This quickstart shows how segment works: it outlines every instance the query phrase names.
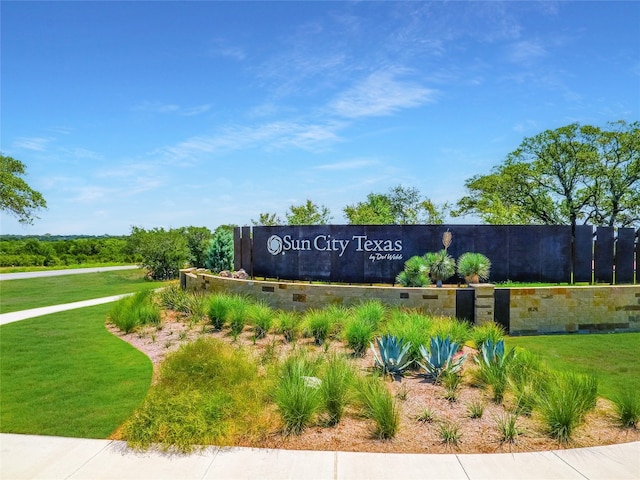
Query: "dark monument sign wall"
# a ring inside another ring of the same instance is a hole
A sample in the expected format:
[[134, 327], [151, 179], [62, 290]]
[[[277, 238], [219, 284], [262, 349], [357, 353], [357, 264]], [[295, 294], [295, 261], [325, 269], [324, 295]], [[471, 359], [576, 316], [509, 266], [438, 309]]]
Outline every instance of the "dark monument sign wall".
[[467, 225], [386, 225], [377, 226], [325, 225], [311, 226], [245, 227], [236, 229], [236, 264], [257, 277], [325, 281], [351, 283], [392, 283], [410, 257], [440, 250], [443, 246], [442, 239], [445, 232], [450, 231], [453, 237], [447, 252], [456, 259], [464, 252], [480, 252], [492, 261], [491, 281], [520, 281], [569, 282], [571, 278], [571, 228], [567, 226], [519, 226]]

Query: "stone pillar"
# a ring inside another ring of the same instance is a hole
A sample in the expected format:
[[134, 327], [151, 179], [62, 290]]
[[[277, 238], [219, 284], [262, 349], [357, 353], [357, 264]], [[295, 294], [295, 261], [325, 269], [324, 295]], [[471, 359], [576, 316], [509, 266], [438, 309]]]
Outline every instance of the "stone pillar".
[[494, 320], [495, 296], [494, 298], [495, 290], [495, 285], [491, 284], [470, 284], [469, 286], [475, 290], [474, 301], [475, 324], [480, 325], [487, 322], [493, 322]]

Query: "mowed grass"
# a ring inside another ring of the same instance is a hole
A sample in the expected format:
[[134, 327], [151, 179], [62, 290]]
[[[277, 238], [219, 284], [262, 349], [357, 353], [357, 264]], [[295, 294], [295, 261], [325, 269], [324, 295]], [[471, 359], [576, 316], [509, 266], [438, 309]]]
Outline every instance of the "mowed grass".
[[610, 399], [627, 390], [640, 394], [640, 333], [619, 333], [609, 334], [561, 335], [510, 337], [506, 342], [509, 347], [519, 346], [536, 354], [552, 368], [580, 373], [593, 373], [598, 377], [599, 395]]
[[142, 402], [150, 387], [152, 375], [152, 363], [145, 355], [107, 331], [104, 322], [111, 305], [100, 305], [11, 323], [0, 327], [0, 431], [7, 433], [37, 434], [89, 438], [106, 438], [116, 430]]
[[6, 313], [28, 309], [61, 304], [157, 288], [167, 284], [164, 282], [150, 281], [145, 278], [144, 270], [140, 269], [81, 274], [38, 278], [10, 280], [4, 280], [0, 282], [0, 313]]

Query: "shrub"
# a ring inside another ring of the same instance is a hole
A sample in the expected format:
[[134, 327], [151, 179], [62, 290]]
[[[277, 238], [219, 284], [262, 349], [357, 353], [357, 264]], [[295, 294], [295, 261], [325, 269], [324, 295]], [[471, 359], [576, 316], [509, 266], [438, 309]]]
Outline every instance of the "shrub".
[[365, 417], [371, 419], [375, 422], [374, 433], [377, 438], [382, 439], [389, 439], [395, 437], [400, 425], [400, 420], [399, 409], [395, 400], [382, 381], [376, 377], [369, 377], [359, 382], [358, 389], [359, 396], [363, 406], [363, 412]]
[[155, 280], [165, 280], [177, 278], [181, 268], [188, 264], [191, 254], [185, 237], [180, 229], [171, 229], [167, 231], [162, 228], [157, 228], [148, 231], [134, 226], [128, 240], [128, 249], [141, 259], [141, 266], [147, 270], [149, 277]]
[[457, 270], [459, 275], [464, 278], [469, 283], [477, 283], [480, 281], [485, 281], [489, 279], [491, 264], [490, 260], [484, 255], [480, 253], [470, 252], [465, 252], [459, 258], [457, 264]]
[[396, 282], [405, 287], [423, 287], [429, 284], [428, 269], [427, 263], [424, 257], [420, 256], [414, 256], [407, 260], [404, 265], [404, 269], [396, 278]]

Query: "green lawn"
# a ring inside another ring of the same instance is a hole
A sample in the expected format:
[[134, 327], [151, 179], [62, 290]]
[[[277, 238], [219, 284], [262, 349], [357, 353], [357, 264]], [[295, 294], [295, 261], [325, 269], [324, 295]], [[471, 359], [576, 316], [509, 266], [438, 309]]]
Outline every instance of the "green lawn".
[[152, 375], [152, 363], [145, 355], [107, 331], [104, 325], [106, 314], [112, 306], [108, 304], [44, 316], [0, 326], [0, 430], [4, 433], [20, 433], [92, 438], [107, 438], [132, 412], [142, 401], [150, 387]]
[[73, 302], [161, 287], [167, 283], [145, 280], [144, 270], [135, 269], [133, 270], [123, 270], [39, 278], [11, 280], [4, 280], [0, 282], [0, 313], [5, 313], [27, 309]]
[[600, 395], [610, 398], [626, 390], [632, 390], [640, 393], [640, 333], [619, 333], [615, 334], [559, 335], [512, 337], [507, 339], [507, 345], [523, 347], [537, 354], [550, 366], [556, 369], [563, 369], [584, 373], [595, 373], [598, 378]]

